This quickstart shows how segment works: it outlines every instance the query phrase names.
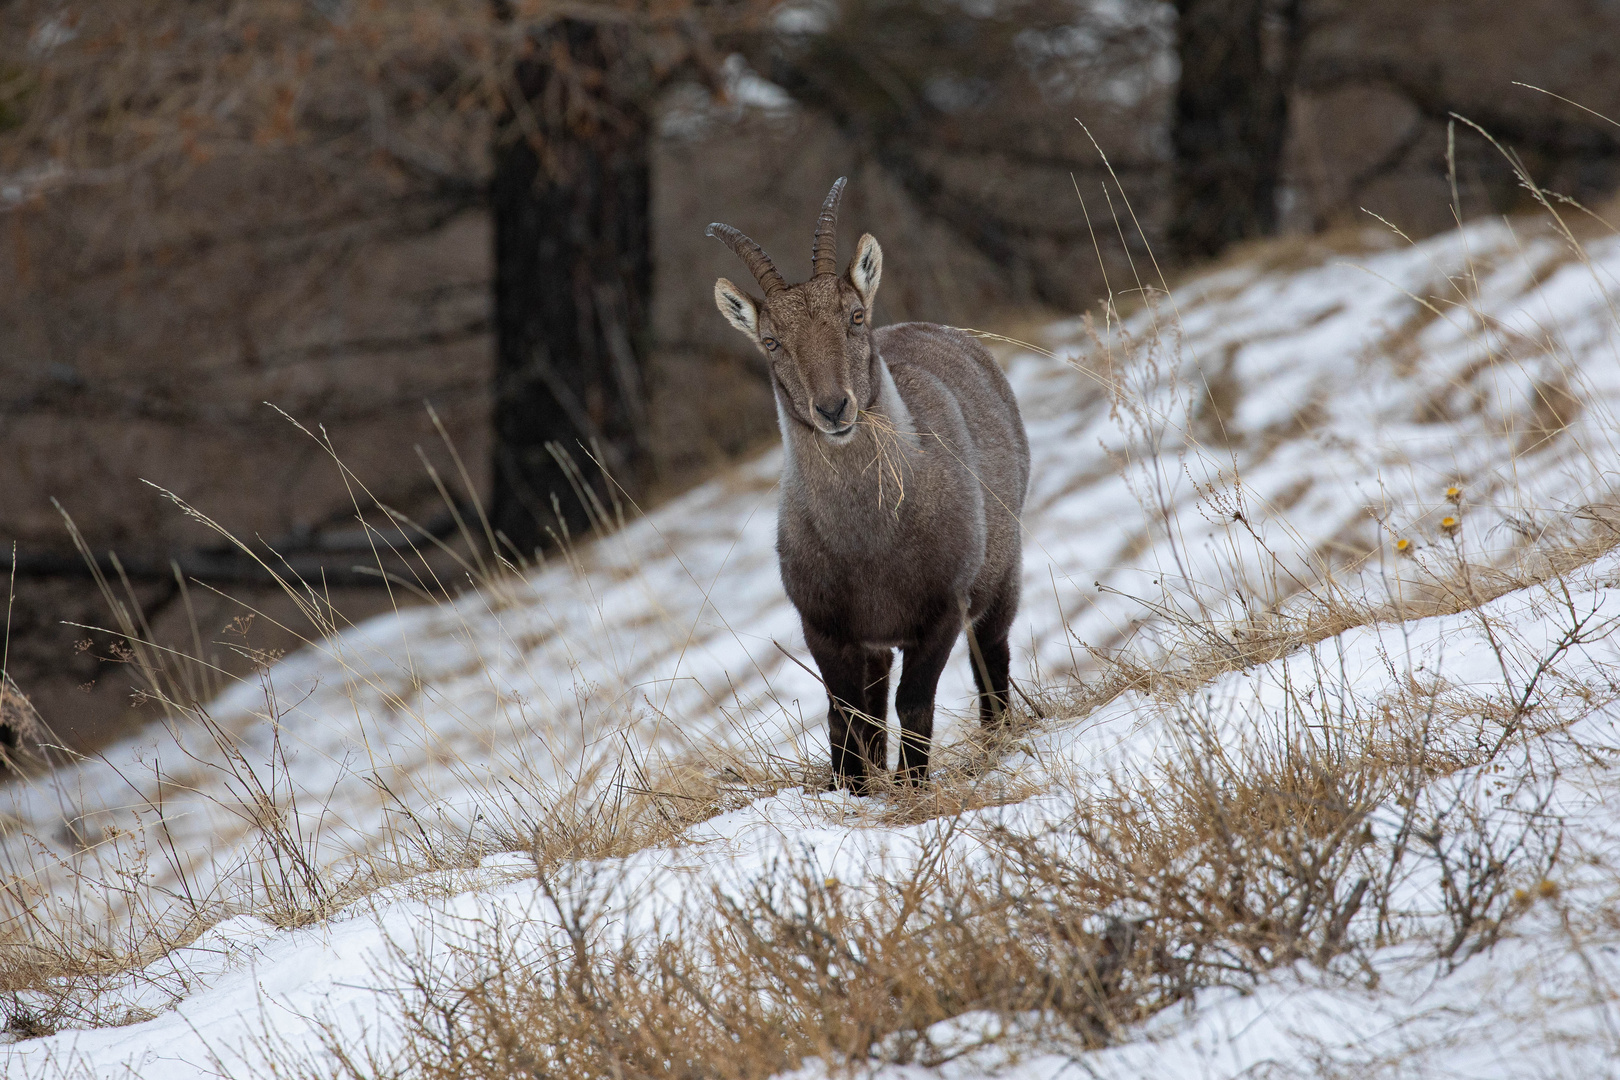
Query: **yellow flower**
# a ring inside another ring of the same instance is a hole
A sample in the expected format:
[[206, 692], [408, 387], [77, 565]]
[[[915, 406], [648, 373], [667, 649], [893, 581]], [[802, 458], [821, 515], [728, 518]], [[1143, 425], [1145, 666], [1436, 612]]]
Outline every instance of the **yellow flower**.
[[824, 881], [824, 887], [828, 889], [834, 889], [838, 887], [840, 883], [838, 879], [834, 877], [827, 877]]
[[1537, 884], [1536, 891], [1539, 896], [1546, 899], [1552, 899], [1557, 897], [1560, 891], [1559, 886], [1554, 882], [1547, 879], [1543, 879]]
[[1446, 500], [1454, 505], [1459, 505], [1463, 494], [1461, 487], [1457, 486], [1452, 486], [1447, 488], [1445, 494]]
[[1446, 516], [1441, 520], [1440, 525], [1441, 530], [1447, 533], [1454, 533], [1460, 526], [1460, 522], [1456, 517], [1450, 516]]
[[1410, 555], [1413, 551], [1413, 546], [1411, 541], [1406, 538], [1399, 538], [1394, 545], [1397, 553], [1401, 555]]

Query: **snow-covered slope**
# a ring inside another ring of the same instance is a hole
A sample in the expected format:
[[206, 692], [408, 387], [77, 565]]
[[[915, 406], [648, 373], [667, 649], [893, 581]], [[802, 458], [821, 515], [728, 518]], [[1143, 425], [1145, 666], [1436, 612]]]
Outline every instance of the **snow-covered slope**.
[[[1548, 708], [1583, 717], [1536, 751], [1507, 755], [1509, 769], [1563, 767], [1554, 811], [1567, 827], [1558, 893], [1523, 914], [1509, 939], [1447, 973], [1424, 933], [1445, 925], [1443, 897], [1433, 874], [1418, 866], [1400, 893], [1411, 941], [1375, 951], [1365, 971], [1327, 975], [1305, 966], [1282, 970], [1251, 993], [1213, 989], [1147, 1023], [1118, 1046], [1089, 1052], [1075, 1045], [992, 1047], [937, 1069], [891, 1066], [877, 1074], [889, 1078], [996, 1076], [1032, 1080], [1074, 1075], [1125, 1077], [1295, 1075], [1365, 1075], [1503, 1077], [1612, 1075], [1620, 1010], [1620, 816], [1614, 679], [1620, 642], [1606, 635], [1574, 650], [1560, 667], [1560, 688], [1607, 688], [1608, 706], [1588, 714], [1575, 696], [1550, 695]], [[389, 1044], [377, 1017], [399, 979], [400, 954], [443, 957], [501, 927], [528, 928], [535, 953], [562, 933], [526, 856], [491, 856], [479, 870], [439, 874], [381, 892], [322, 925], [284, 932], [250, 915], [231, 919], [166, 961], [165, 969], [190, 971], [195, 990], [174, 1009], [129, 1027], [67, 1032], [11, 1047], [9, 1075], [72, 1075], [170, 1077], [262, 1075], [266, 1054], [310, 1049], [321, 1025], [368, 1045]], [[593, 869], [613, 886], [616, 931], [635, 939], [692, 900], [704, 904], [714, 883], [741, 888], [786, 858], [805, 857], [848, 890], [902, 878], [942, 831], [939, 821], [885, 829], [853, 798], [794, 789], [692, 827], [677, 844], [599, 862]], [[1486, 695], [1501, 686], [1498, 658], [1476, 615], [1458, 615], [1363, 627], [1286, 659], [1219, 678], [1199, 698], [1218, 705], [1229, 747], [1276, 734], [1280, 699], [1328, 667], [1345, 716], [1373, 713], [1392, 687], [1391, 656], [1448, 673], [1450, 684]], [[1040, 730], [1000, 769], [1046, 790], [1039, 798], [968, 813], [957, 826], [964, 835], [995, 824], [1028, 831], [1055, 821], [1122, 772], [1151, 778], [1178, 741], [1177, 706], [1129, 692], [1090, 716]], [[1510, 642], [1508, 666], [1521, 678], [1566, 631], [1561, 597], [1539, 586], [1494, 600], [1488, 616]], [[1578, 611], [1604, 621], [1620, 617], [1620, 557], [1610, 555], [1567, 578]], [[1372, 817], [1380, 841], [1400, 827], [1400, 810], [1389, 806]], [[1539, 802], [1545, 788], [1520, 785], [1503, 812]], [[957, 1036], [948, 1023], [930, 1034], [941, 1047]], [[822, 1077], [826, 1069], [813, 1064], [796, 1076]]]
[[[1497, 565], [1604, 527], [1590, 505], [1613, 502], [1620, 473], [1620, 240], [1593, 241], [1583, 256], [1558, 237], [1492, 222], [1407, 247], [1250, 260], [1196, 280], [1118, 323], [1053, 327], [1050, 355], [1009, 347], [1006, 363], [1029, 427], [1035, 465], [1027, 515], [1024, 609], [1012, 640], [1025, 684], [1060, 685], [1097, 671], [1092, 648], [1174, 665], [1215, 628], [1233, 642], [1333, 598], [1415, 601], [1458, 560]], [[774, 568], [775, 453], [696, 490], [507, 591], [372, 621], [228, 692], [210, 711], [324, 866], [375, 847], [406, 811], [474, 836], [534, 819], [552, 793], [624, 754], [645, 767], [714, 750], [815, 760], [825, 754], [819, 686], [788, 654], [808, 659]], [[1597, 916], [1613, 899], [1613, 719], [1603, 688], [1615, 643], [1596, 634], [1563, 651], [1556, 702], [1579, 723], [1534, 752], [1581, 774], [1559, 791], [1592, 870], [1523, 918], [1522, 936], [1440, 977], [1429, 952], [1394, 944], [1376, 954], [1377, 988], [1286, 970], [1251, 995], [1208, 992], [1109, 1050], [1007, 1060], [969, 1054], [942, 1075], [1105, 1076], [1237, 1075], [1268, 1062], [1306, 1074], [1404, 1059], [1435, 1073], [1464, 1075], [1601, 1075], [1620, 1017], [1612, 1008], [1619, 927]], [[230, 918], [164, 964], [184, 973], [181, 1004], [169, 1010], [173, 976], [123, 990], [126, 1007], [161, 1012], [129, 1027], [63, 1032], [7, 1049], [10, 1075], [205, 1076], [216, 1061], [251, 1076], [260, 1034], [296, 1039], [314, 1016], [373, 1038], [389, 940], [421, 949], [494, 921], [546, 924], [527, 856], [493, 855], [482, 868], [384, 889], [323, 924], [283, 932], [249, 913]], [[185, 727], [113, 747], [102, 758], [4, 792], [5, 852], [46, 918], [74, 910], [126, 919], [134, 895], [149, 907], [209, 894], [228, 910], [249, 893], [235, 875], [261, 841], [239, 810], [246, 790], [205, 731]], [[1275, 723], [1277, 689], [1328, 669], [1344, 715], [1370, 714], [1415, 671], [1436, 671], [1482, 700], [1511, 691], [1568, 630], [1560, 597], [1536, 586], [1501, 596], [1488, 624], [1470, 612], [1355, 627], [1283, 659], [1226, 674], [1195, 694], [1218, 706], [1220, 738], [1237, 747]], [[682, 900], [690, 883], [748, 879], [785, 853], [810, 853], [828, 875], [851, 884], [899, 871], [936, 823], [888, 827], [850, 799], [790, 789], [686, 830], [682, 842], [619, 859], [611, 875], [637, 898], [626, 934]], [[1173, 703], [1125, 692], [1089, 716], [1043, 726], [998, 767], [998, 775], [1040, 792], [1026, 801], [971, 812], [968, 824], [1056, 822], [1121, 771], [1150, 777], [1179, 747]], [[1619, 564], [1607, 557], [1570, 578], [1576, 609], [1606, 626]], [[942, 685], [941, 744], [959, 739], [971, 680], [959, 655]], [[1414, 935], [1443, 908], [1435, 881], [1414, 880], [1405, 898]], [[96, 893], [82, 883], [117, 866], [140, 868], [139, 890]]]

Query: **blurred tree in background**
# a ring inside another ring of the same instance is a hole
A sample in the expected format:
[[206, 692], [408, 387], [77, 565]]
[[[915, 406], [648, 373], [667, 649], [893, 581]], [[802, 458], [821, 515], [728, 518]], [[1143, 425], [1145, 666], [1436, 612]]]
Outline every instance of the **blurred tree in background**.
[[[493, 524], [521, 557], [541, 546], [548, 523], [583, 532], [583, 484], [598, 473], [586, 455], [638, 494], [648, 465], [643, 359], [651, 350], [651, 150], [657, 77], [649, 50], [636, 41], [638, 29], [624, 22], [563, 18], [532, 35], [532, 54], [519, 60], [512, 74], [514, 93], [501, 118], [505, 132], [495, 148], [490, 194], [494, 239], [497, 360], [494, 415]], [[611, 493], [599, 492], [598, 503], [609, 502]]]
[[1175, 254], [1187, 261], [1213, 257], [1233, 242], [1270, 235], [1277, 229], [1277, 205], [1287, 128], [1287, 106], [1303, 39], [1302, 0], [1176, 0], [1177, 54], [1181, 65], [1172, 121], [1174, 164], [1173, 210], [1168, 235]]

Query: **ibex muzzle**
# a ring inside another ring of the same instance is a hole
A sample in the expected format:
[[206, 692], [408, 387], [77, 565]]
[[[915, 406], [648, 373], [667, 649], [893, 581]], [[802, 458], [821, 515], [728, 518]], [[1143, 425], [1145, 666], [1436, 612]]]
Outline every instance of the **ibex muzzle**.
[[882, 271], [882, 249], [870, 234], [863, 235], [844, 274], [837, 271], [835, 225], [845, 179], [838, 179], [824, 202], [815, 232], [810, 280], [789, 286], [760, 246], [731, 226], [715, 223], [708, 228], [747, 264], [765, 294], [757, 299], [721, 277], [714, 295], [721, 313], [760, 349], [769, 366], [787, 456], [778, 525], [778, 548], [784, 587], [797, 609], [829, 696], [829, 731], [834, 783], [865, 794], [872, 773], [886, 770], [888, 686], [895, 647], [905, 659], [895, 703], [902, 729], [899, 761], [902, 778], [920, 784], [927, 776], [937, 682], [964, 625], [971, 635], [982, 723], [1001, 723], [1010, 702], [1008, 631], [1018, 606], [1021, 566], [1019, 519], [1028, 483], [1029, 447], [1016, 402], [998, 364], [978, 342], [953, 328], [917, 322], [873, 330], [870, 317]]

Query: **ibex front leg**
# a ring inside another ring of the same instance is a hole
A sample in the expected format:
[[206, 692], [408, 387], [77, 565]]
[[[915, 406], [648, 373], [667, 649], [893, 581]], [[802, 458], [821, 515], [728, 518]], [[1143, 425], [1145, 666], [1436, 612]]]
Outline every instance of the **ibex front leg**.
[[846, 787], [856, 794], [868, 794], [870, 775], [886, 768], [886, 741], [884, 727], [865, 711], [868, 701], [869, 664], [867, 650], [857, 644], [840, 641], [806, 626], [805, 636], [829, 696], [828, 729], [834, 787]]
[[920, 787], [928, 778], [935, 698], [938, 683], [961, 626], [948, 616], [937, 621], [917, 643], [903, 649], [904, 660], [901, 678], [896, 693], [896, 708], [901, 730], [899, 773], [898, 779]]

